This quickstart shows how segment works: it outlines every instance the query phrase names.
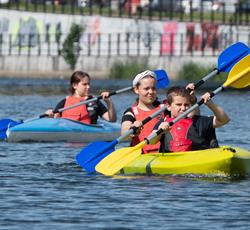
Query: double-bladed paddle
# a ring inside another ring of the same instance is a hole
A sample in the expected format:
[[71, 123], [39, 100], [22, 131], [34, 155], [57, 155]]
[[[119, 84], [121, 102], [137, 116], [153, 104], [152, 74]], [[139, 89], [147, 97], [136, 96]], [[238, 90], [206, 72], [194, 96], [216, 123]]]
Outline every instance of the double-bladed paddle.
[[[134, 127], [115, 140], [111, 142], [98, 141], [91, 143], [84, 148], [76, 157], [77, 163], [83, 167], [83, 168], [89, 172], [95, 172], [95, 168], [96, 164], [109, 154], [115, 150], [114, 147], [128, 136], [131, 134], [136, 133], [136, 132], [138, 128]], [[156, 73], [157, 77], [157, 87], [158, 89], [167, 87], [169, 83], [169, 80], [166, 72], [162, 73], [163, 70], [156, 70], [158, 71], [153, 71]], [[143, 125], [150, 121], [151, 120], [165, 110], [167, 108], [164, 106], [159, 110], [157, 111], [153, 114], [142, 121]], [[132, 89], [132, 86], [128, 88]]]
[[234, 44], [225, 49], [219, 56], [217, 62], [217, 68], [216, 68], [210, 73], [204, 77], [199, 81], [196, 83], [195, 84], [195, 88], [197, 88], [201, 85], [206, 81], [212, 77], [223, 72], [228, 73], [237, 62], [250, 53], [250, 50], [248, 46], [241, 42], [238, 42]]
[[[115, 150], [115, 146], [131, 134], [136, 133], [137, 130], [135, 128], [129, 130], [121, 136], [115, 140], [111, 142], [103, 142], [99, 141], [93, 142], [88, 145], [76, 156], [76, 160], [78, 164], [88, 172], [95, 172], [95, 166], [104, 158], [109, 154]], [[200, 81], [195, 84], [195, 89], [202, 85], [206, 81], [212, 77], [222, 72], [229, 72], [234, 64], [239, 60], [249, 54], [250, 50], [244, 43], [238, 42], [225, 49], [221, 54], [218, 59], [218, 67], [213, 71], [209, 74], [201, 79]], [[165, 110], [163, 108], [159, 110], [159, 113], [152, 114], [151, 116], [141, 122], [143, 125], [150, 121], [153, 118]]]
[[[26, 120], [24, 121], [15, 121], [11, 119], [4, 119], [0, 120], [0, 139], [6, 139], [7, 137], [6, 132], [8, 128], [27, 122], [45, 117], [49, 116], [47, 114], [43, 114]], [[157, 82], [157, 88], [159, 89], [164, 88], [169, 85], [169, 80], [166, 71], [162, 69], [158, 69], [160, 70], [155, 70], [154, 73], [156, 74]], [[53, 113], [58, 113], [74, 108], [78, 106], [102, 99], [102, 98], [101, 94], [100, 96], [94, 97], [88, 100], [69, 106], [56, 110], [53, 111]], [[109, 96], [111, 96], [124, 92], [134, 89], [132, 88], [134, 87], [130, 86], [110, 93]]]
[[[141, 150], [145, 145], [150, 144], [151, 141], [164, 132], [161, 128], [157, 131], [152, 133], [143, 141], [133, 147], [128, 147], [119, 149], [113, 152], [97, 164], [95, 170], [105, 175], [112, 175], [114, 174], [141, 155]], [[236, 64], [234, 66], [229, 73], [228, 77], [225, 83], [221, 86], [216, 89], [211, 93], [210, 92], [211, 98], [217, 94], [222, 91], [227, 87], [242, 88], [246, 87], [250, 85], [250, 54], [242, 59]], [[168, 124], [171, 126], [183, 118], [184, 118], [191, 112], [204, 103], [204, 99], [202, 99], [186, 111]]]
[[[104, 158], [109, 154], [114, 151], [115, 151], [115, 146], [122, 141], [132, 134], [135, 134], [138, 129], [137, 127], [133, 127], [130, 129], [122, 135], [115, 140], [111, 142], [97, 141], [93, 142], [88, 145], [76, 156], [76, 160], [79, 165], [87, 171], [90, 172], [95, 172], [95, 166]], [[162, 108], [158, 110], [150, 116], [144, 119], [142, 122], [143, 125], [147, 123], [155, 117], [159, 115], [161, 113], [166, 110], [166, 106], [163, 106]]]

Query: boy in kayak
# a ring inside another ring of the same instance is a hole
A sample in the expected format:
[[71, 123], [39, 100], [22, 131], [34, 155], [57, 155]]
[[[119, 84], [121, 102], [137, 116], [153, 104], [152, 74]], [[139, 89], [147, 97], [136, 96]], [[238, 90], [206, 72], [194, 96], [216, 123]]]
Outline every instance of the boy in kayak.
[[[131, 142], [130, 146], [135, 146], [151, 133], [154, 127], [161, 117], [165, 117], [163, 113], [158, 116], [154, 118], [143, 126], [142, 121], [151, 115], [158, 110], [164, 105], [157, 100], [157, 91], [156, 84], [157, 82], [155, 73], [149, 70], [144, 71], [144, 72], [137, 74], [133, 81], [134, 92], [139, 96], [136, 101], [130, 108], [126, 109], [123, 115], [122, 119], [122, 123], [121, 134], [123, 134], [129, 130], [130, 128], [135, 127], [139, 128], [137, 133], [130, 136]], [[143, 153], [148, 153], [154, 151], [154, 152], [159, 150], [160, 142], [150, 145], [145, 146], [142, 150]]]
[[155, 126], [159, 129], [165, 130], [165, 133], [161, 135], [160, 140], [160, 152], [175, 152], [197, 150], [218, 147], [218, 144], [215, 133], [215, 129], [224, 125], [229, 122], [229, 118], [222, 108], [217, 105], [212, 101], [209, 93], [205, 93], [201, 98], [203, 98], [206, 105], [212, 111], [214, 115], [209, 117], [196, 114], [189, 115], [188, 117], [182, 119], [173, 125], [174, 126], [169, 127], [169, 122], [170, 122], [191, 107], [193, 98], [189, 90], [181, 87], [173, 87], [168, 90], [167, 95], [167, 107], [171, 114], [171, 117], [165, 117], [163, 122], [160, 122]]
[[106, 101], [107, 109], [102, 102], [96, 101], [84, 104], [64, 111], [60, 113], [54, 113], [54, 111], [58, 111], [59, 109], [67, 107], [81, 102], [90, 99], [94, 97], [89, 94], [90, 88], [90, 77], [88, 73], [80, 71], [75, 71], [72, 75], [70, 81], [70, 91], [71, 95], [68, 96], [59, 102], [56, 106], [54, 110], [50, 109], [45, 112], [51, 117], [57, 118], [58, 117], [66, 118], [88, 124], [96, 124], [99, 116], [108, 121], [112, 122], [116, 122], [116, 113], [115, 108], [110, 97], [109, 96], [109, 92], [104, 92], [101, 94], [105, 103]]

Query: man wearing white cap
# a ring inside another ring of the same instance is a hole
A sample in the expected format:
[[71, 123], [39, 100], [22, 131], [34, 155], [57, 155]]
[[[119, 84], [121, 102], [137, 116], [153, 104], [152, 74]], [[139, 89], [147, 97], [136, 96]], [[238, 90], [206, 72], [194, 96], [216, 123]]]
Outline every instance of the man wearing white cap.
[[[159, 115], [159, 116], [154, 118], [143, 126], [141, 121], [148, 117], [159, 109], [162, 105], [157, 99], [157, 91], [156, 87], [157, 81], [156, 76], [154, 72], [149, 70], [143, 72], [136, 75], [133, 81], [134, 92], [138, 95], [138, 98], [134, 104], [124, 112], [122, 119], [122, 131], [121, 129], [122, 134], [134, 126], [139, 127], [139, 131], [135, 134], [130, 136], [131, 140], [131, 146], [134, 146], [140, 142], [151, 133], [155, 125], [164, 114]], [[146, 145], [142, 150], [143, 153], [158, 152], [159, 150], [159, 142], [153, 145]]]

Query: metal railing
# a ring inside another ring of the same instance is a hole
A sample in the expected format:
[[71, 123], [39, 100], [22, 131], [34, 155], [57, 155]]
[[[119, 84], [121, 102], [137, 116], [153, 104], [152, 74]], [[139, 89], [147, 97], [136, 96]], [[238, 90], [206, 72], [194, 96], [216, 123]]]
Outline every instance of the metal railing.
[[[244, 35], [244, 39], [242, 39], [242, 34], [230, 32], [214, 35], [210, 33], [193, 36], [192, 34], [180, 33], [137, 33], [97, 34], [84, 34], [77, 43], [75, 54], [79, 56], [103, 56], [107, 57], [116, 56], [214, 56], [221, 52], [224, 48], [237, 41], [245, 39], [246, 44], [250, 44], [250, 35]], [[0, 34], [0, 56], [62, 56], [63, 43], [67, 35], [65, 34], [56, 33], [54, 34]]]
[[239, 25], [250, 25], [250, 4], [248, 0], [239, 1], [235, 0], [234, 4], [230, 1], [202, 0], [199, 1], [195, 0], [149, 0], [145, 1], [121, 0], [0, 0], [0, 9], [5, 9], [21, 11], [26, 11], [50, 13], [54, 13], [78, 15], [92, 15], [97, 14], [102, 16], [115, 17], [119, 17], [140, 18], [152, 20], [174, 20], [182, 22], [216, 22], [224, 24]]

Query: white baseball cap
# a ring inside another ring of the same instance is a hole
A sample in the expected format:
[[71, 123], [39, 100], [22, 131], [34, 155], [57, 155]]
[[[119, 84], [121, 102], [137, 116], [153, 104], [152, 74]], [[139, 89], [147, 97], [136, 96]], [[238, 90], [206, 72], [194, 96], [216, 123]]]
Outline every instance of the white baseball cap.
[[147, 70], [145, 71], [140, 73], [136, 75], [133, 81], [133, 87], [135, 87], [139, 81], [146, 77], [150, 76], [154, 78], [155, 79], [156, 79], [156, 75], [153, 71]]

